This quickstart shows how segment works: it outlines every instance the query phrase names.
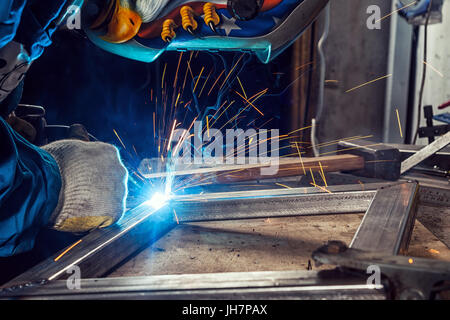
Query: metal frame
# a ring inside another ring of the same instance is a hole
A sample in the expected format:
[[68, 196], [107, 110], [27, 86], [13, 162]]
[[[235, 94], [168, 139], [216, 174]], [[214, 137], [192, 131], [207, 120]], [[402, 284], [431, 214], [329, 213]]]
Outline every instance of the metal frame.
[[43, 286], [32, 286], [20, 291], [13, 290], [5, 296], [12, 299], [19, 295], [24, 299], [44, 299], [48, 300], [83, 299], [188, 299], [307, 299], [386, 299], [386, 293], [383, 286], [370, 286], [365, 283], [365, 279], [355, 276], [343, 277], [338, 274], [325, 277], [321, 276], [315, 271], [289, 271], [277, 272], [270, 271], [266, 272], [219, 273], [184, 275], [162, 275], [146, 277], [113, 278], [91, 279], [81, 279], [80, 289], [68, 291], [66, 281], [62, 280], [55, 281]]
[[[82, 239], [80, 243], [55, 263], [55, 259], [61, 252], [34, 267], [5, 285], [0, 293], [5, 298], [45, 298], [61, 294], [63, 298], [162, 298], [166, 299], [227, 298], [304, 298], [308, 296], [318, 298], [323, 294], [333, 298], [352, 298], [365, 296], [380, 297], [383, 288], [368, 288], [360, 281], [356, 287], [345, 287], [352, 279], [346, 276], [338, 286], [309, 271], [313, 282], [303, 282], [303, 278], [296, 278], [285, 282], [287, 272], [257, 273], [253, 272], [216, 274], [213, 281], [208, 274], [173, 276], [132, 277], [116, 279], [88, 279], [102, 276], [122, 261], [140, 249], [148, 245], [176, 226], [171, 208], [167, 207], [155, 210], [144, 204], [128, 212], [120, 223], [107, 229], [96, 230]], [[353, 185], [329, 187], [330, 193], [322, 192], [316, 188], [303, 188], [250, 191], [246, 194], [236, 192], [177, 197], [172, 205], [181, 209], [177, 214], [180, 222], [197, 221], [325, 214], [317, 211], [317, 205], [333, 214], [367, 211], [350, 247], [371, 251], [380, 251], [386, 254], [397, 254], [408, 246], [418, 202], [435, 204], [447, 200], [439, 198], [434, 189], [419, 188], [417, 182], [405, 181], [391, 184], [385, 183], [366, 184], [360, 192], [361, 185]], [[56, 281], [70, 276], [66, 272], [73, 264], [81, 268], [83, 277], [81, 290], [67, 290], [65, 281]], [[191, 279], [182, 286], [172, 286], [178, 279]], [[254, 279], [256, 275], [263, 281], [256, 285]], [[254, 210], [244, 210], [246, 205]], [[168, 282], [161, 285], [161, 278]], [[219, 205], [221, 210], [212, 210]], [[206, 216], [201, 210], [208, 211]], [[271, 212], [276, 207], [278, 212]], [[309, 201], [311, 205], [303, 206]]]

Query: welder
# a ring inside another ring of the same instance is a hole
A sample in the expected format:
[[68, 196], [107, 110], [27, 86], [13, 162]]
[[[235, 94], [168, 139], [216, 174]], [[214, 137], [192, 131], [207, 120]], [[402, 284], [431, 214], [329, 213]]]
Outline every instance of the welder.
[[[101, 142], [92, 142], [70, 139], [60, 140], [38, 148], [26, 139], [28, 135], [33, 135], [33, 127], [14, 112], [20, 102], [25, 75], [30, 66], [51, 43], [51, 37], [70, 8], [83, 5], [83, 30], [91, 41], [104, 50], [129, 58], [151, 63], [166, 50], [247, 50], [253, 51], [264, 64], [272, 60], [294, 41], [321, 12], [328, 0], [104, 0], [0, 0], [0, 257], [12, 256], [32, 249], [38, 232], [48, 226], [56, 230], [76, 233], [109, 226], [119, 220], [124, 211], [127, 190], [126, 185], [128, 174], [115, 147]], [[287, 22], [291, 27], [284, 27]]]
[[77, 140], [60, 140], [39, 148], [29, 142], [12, 128], [23, 123], [14, 117], [14, 111], [21, 97], [25, 73], [33, 62], [43, 53], [44, 48], [51, 44], [50, 37], [57, 27], [54, 22], [65, 4], [66, 0], [0, 0], [0, 7], [0, 244], [0, 257], [6, 257], [32, 250], [38, 232], [45, 227], [68, 232], [82, 232], [111, 225], [122, 216], [125, 207], [127, 171], [120, 159], [118, 151], [114, 146], [100, 142], [89, 142]]

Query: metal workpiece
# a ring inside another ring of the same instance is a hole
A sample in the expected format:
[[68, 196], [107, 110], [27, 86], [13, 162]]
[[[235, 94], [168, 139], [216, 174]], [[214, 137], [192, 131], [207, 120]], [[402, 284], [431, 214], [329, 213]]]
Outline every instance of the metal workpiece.
[[[324, 214], [327, 210], [345, 212], [335, 207], [341, 204], [347, 210], [364, 212], [375, 193], [374, 189], [382, 185], [374, 184], [366, 187], [370, 191], [357, 192], [353, 195], [342, 192], [338, 194], [330, 194], [320, 191], [316, 188], [282, 189], [250, 191], [248, 193], [236, 192], [186, 196], [175, 197], [171, 203], [158, 210], [144, 204], [128, 211], [118, 223], [105, 229], [100, 229], [93, 231], [84, 237], [75, 245], [59, 252], [2, 286], [9, 287], [26, 283], [60, 279], [70, 276], [67, 272], [74, 265], [79, 267], [82, 271], [82, 276], [90, 278], [102, 276], [140, 249], [149, 245], [176, 226], [176, 218], [180, 224], [188, 221], [219, 220], [237, 218], [249, 218], [300, 215], [308, 210], [309, 214]], [[308, 201], [308, 197], [303, 197], [299, 199], [295, 195], [306, 190], [314, 198], [308, 202], [312, 204], [320, 204], [324, 198], [329, 199], [329, 205], [322, 206], [322, 211], [318, 211], [312, 207], [302, 210], [303, 203]], [[353, 190], [361, 189], [361, 185], [332, 187], [334, 191]], [[283, 210], [279, 209], [283, 205], [288, 209]], [[258, 208], [264, 213], [258, 212]]]
[[[213, 279], [209, 274], [174, 276], [156, 276], [143, 278], [99, 279], [89, 279], [103, 276], [141, 249], [150, 245], [178, 224], [194, 221], [206, 221], [330, 214], [366, 213], [364, 218], [352, 242], [352, 247], [372, 251], [381, 251], [385, 254], [396, 254], [407, 247], [414, 220], [416, 204], [421, 201], [424, 205], [448, 205], [449, 193], [444, 189], [425, 187], [419, 188], [417, 182], [399, 181], [394, 183], [390, 182], [329, 186], [325, 191], [318, 188], [303, 188], [256, 190], [175, 196], [158, 210], [145, 203], [127, 212], [118, 223], [110, 227], [93, 231], [78, 242], [32, 268], [3, 286], [0, 296], [9, 297], [52, 298], [87, 299], [91, 298], [200, 299], [205, 298], [267, 299], [271, 298], [300, 299], [341, 299], [384, 298], [382, 291], [348, 282], [330, 284], [331, 279], [327, 279], [325, 283], [315, 276], [285, 278], [289, 273], [243, 273], [236, 279], [234, 273], [219, 275]], [[74, 265], [81, 269], [82, 290], [65, 290], [65, 280]], [[166, 287], [161, 286], [160, 279], [164, 279]], [[257, 274], [258, 280], [253, 280]]]
[[441, 150], [449, 144], [450, 144], [450, 132], [447, 132], [446, 134], [440, 137], [433, 142], [427, 146], [421, 149], [408, 158], [402, 162], [401, 167], [401, 174], [405, 173], [412, 168], [428, 158], [437, 152]]
[[387, 185], [384, 183], [366, 184], [365, 191], [361, 191], [362, 185], [332, 186], [327, 189], [330, 193], [316, 188], [303, 188], [260, 190], [243, 192], [227, 192], [189, 196], [179, 196], [170, 205], [175, 209], [180, 222], [227, 220], [261, 218], [297, 216], [306, 215], [337, 214], [362, 213], [366, 211], [376, 193], [377, 188]]
[[173, 228], [176, 224], [173, 218], [173, 213], [163, 208], [155, 209], [148, 205], [144, 204], [126, 212], [123, 218], [117, 223], [107, 228], [94, 230], [77, 242], [40, 263], [2, 286], [4, 288], [27, 284], [66, 278], [73, 272], [72, 267], [80, 268], [81, 276], [89, 278], [102, 276], [115, 266], [140, 249], [151, 244]]
[[332, 271], [328, 272], [304, 271], [267, 271], [265, 272], [244, 272], [174, 275], [161, 275], [145, 277], [106, 278], [94, 279], [82, 279], [80, 283], [80, 289], [68, 289], [66, 281], [60, 280], [35, 287], [31, 286], [5, 292], [1, 298], [6, 299], [41, 299], [45, 300], [72, 299], [157, 299], [169, 300], [186, 299], [190, 300], [203, 299], [297, 299], [307, 300], [316, 299], [336, 299], [345, 300], [364, 299], [381, 300], [387, 297], [385, 288], [381, 285], [377, 286], [366, 285], [366, 277], [347, 275]]
[[410, 257], [399, 255], [391, 255], [381, 252], [372, 252], [351, 248], [347, 248], [345, 244], [339, 241], [329, 241], [327, 245], [321, 247], [312, 254], [313, 259], [318, 265], [325, 264], [338, 265], [342, 271], [348, 270], [353, 275], [357, 269], [363, 274], [367, 274], [368, 267], [373, 272], [376, 268], [382, 275], [386, 277], [385, 287], [389, 292], [389, 298], [406, 300], [433, 299], [438, 292], [445, 291], [450, 289], [450, 263], [448, 262], [423, 258]]
[[415, 182], [406, 182], [380, 188], [377, 192], [360, 225], [350, 245], [351, 248], [359, 249], [371, 252], [376, 251], [394, 255], [404, 251], [408, 248], [409, 243], [415, 219], [418, 200], [418, 184]]
[[176, 211], [180, 222], [227, 220], [281, 217], [310, 215], [361, 213], [365, 211], [377, 191], [361, 191], [359, 192], [331, 193], [312, 194], [307, 195], [268, 197], [260, 198], [211, 200], [202, 202], [185, 201], [181, 201], [172, 204]]

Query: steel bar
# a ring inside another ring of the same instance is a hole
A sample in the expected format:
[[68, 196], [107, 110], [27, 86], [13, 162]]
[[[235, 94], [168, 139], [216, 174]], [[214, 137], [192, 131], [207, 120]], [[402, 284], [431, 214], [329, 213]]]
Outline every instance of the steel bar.
[[335, 193], [321, 193], [271, 197], [226, 199], [203, 200], [203, 202], [190, 200], [182, 201], [175, 201], [172, 205], [176, 211], [178, 218], [181, 223], [186, 222], [224, 220], [249, 219], [309, 215], [339, 214], [360, 213], [365, 212], [377, 191], [370, 191], [343, 192]]
[[53, 280], [68, 277], [67, 270], [74, 266], [79, 266], [82, 277], [90, 278], [101, 276], [138, 250], [149, 245], [173, 228], [176, 224], [173, 218], [173, 213], [165, 207], [158, 210], [144, 204], [127, 212], [123, 218], [116, 224], [110, 227], [93, 231], [81, 239], [81, 241], [69, 251], [62, 250], [4, 285], [2, 287], [10, 287], [15, 285], [44, 280]]
[[[302, 188], [257, 190], [241, 192], [222, 192], [198, 195], [180, 196], [175, 199], [171, 205], [176, 211], [180, 223], [190, 222], [244, 219], [312, 215], [362, 213], [367, 211], [378, 189], [394, 185], [390, 183], [370, 183], [363, 185], [353, 185], [331, 186], [326, 189], [332, 193], [316, 188]], [[450, 189], [427, 187], [420, 186], [418, 194], [419, 198], [419, 205], [429, 205], [445, 207], [450, 206]], [[409, 182], [400, 182], [401, 185]]]
[[330, 276], [328, 272], [304, 271], [270, 271], [266, 272], [250, 272], [172, 275], [162, 275], [146, 277], [105, 278], [101, 279], [82, 279], [80, 285], [80, 289], [68, 289], [66, 280], [56, 281], [46, 284], [0, 291], [0, 298], [7, 299], [156, 299], [255, 299], [386, 299], [386, 293], [383, 285], [373, 286], [366, 284], [366, 277], [344, 276], [338, 273]]
[[401, 167], [401, 174], [402, 174], [409, 170], [440, 150], [447, 146], [450, 142], [450, 131], [444, 135], [440, 137], [429, 145], [418, 151], [413, 155], [402, 162]]
[[359, 227], [350, 245], [351, 248], [369, 251], [377, 251], [389, 254], [395, 255], [407, 249], [415, 218], [418, 199], [418, 184], [415, 182], [407, 182], [381, 188], [376, 194]]

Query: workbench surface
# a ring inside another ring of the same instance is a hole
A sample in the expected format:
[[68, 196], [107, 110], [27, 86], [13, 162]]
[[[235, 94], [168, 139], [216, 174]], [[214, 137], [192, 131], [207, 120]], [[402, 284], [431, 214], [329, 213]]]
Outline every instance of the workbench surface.
[[[110, 274], [110, 277], [159, 275], [164, 274], [185, 274], [223, 272], [256, 271], [307, 270], [309, 265], [314, 270], [330, 268], [330, 266], [315, 267], [310, 254], [329, 240], [341, 240], [349, 245], [362, 219], [363, 214], [341, 214], [337, 215], [308, 216], [264, 219], [222, 221], [181, 224], [150, 247], [145, 249], [123, 264]], [[450, 233], [450, 209], [423, 207], [418, 213], [409, 248], [408, 254], [412, 256], [440, 259], [450, 261], [450, 248], [438, 238], [448, 243], [443, 237]], [[430, 230], [423, 225], [421, 221], [425, 223]]]

